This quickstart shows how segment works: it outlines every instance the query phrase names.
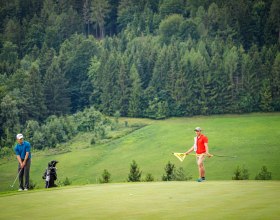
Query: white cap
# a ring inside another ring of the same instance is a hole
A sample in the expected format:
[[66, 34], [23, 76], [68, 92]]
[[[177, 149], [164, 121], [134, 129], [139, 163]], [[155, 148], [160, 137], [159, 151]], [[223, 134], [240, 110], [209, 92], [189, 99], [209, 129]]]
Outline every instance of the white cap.
[[21, 134], [17, 134], [16, 138], [18, 139], [22, 139], [23, 137], [23, 135]]
[[199, 127], [197, 127], [193, 130], [196, 131], [201, 131], [203, 130]]

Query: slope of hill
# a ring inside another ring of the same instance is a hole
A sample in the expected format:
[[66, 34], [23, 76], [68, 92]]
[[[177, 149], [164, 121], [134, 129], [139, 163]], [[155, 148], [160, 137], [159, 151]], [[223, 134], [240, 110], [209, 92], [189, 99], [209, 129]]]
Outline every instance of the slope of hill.
[[[169, 161], [174, 164], [177, 168], [182, 167], [194, 180], [197, 176], [197, 169], [194, 157], [189, 156], [182, 163], [171, 154], [173, 152], [185, 152], [193, 143], [194, 127], [201, 126], [209, 139], [210, 154], [231, 155], [238, 156], [235, 158], [224, 158], [214, 157], [206, 160], [207, 180], [231, 180], [234, 172], [237, 166], [244, 167], [249, 170], [249, 179], [254, 179], [256, 175], [264, 164], [272, 174], [272, 180], [280, 180], [279, 165], [278, 159], [280, 155], [278, 148], [279, 145], [278, 138], [280, 134], [279, 126], [280, 122], [280, 113], [266, 114], [228, 115], [203, 117], [181, 118], [171, 118], [166, 120], [154, 121], [150, 121], [148, 125], [129, 134], [121, 138], [115, 139], [108, 143], [97, 145], [90, 145], [90, 141], [85, 134], [78, 135], [67, 147], [72, 150], [66, 153], [54, 155], [45, 155], [39, 152], [33, 154], [31, 173], [31, 178], [38, 188], [44, 187], [44, 182], [41, 177], [46, 167], [48, 162], [54, 159], [58, 160], [57, 171], [60, 183], [67, 177], [75, 185], [98, 183], [104, 170], [107, 169], [111, 175], [111, 182], [126, 182], [132, 160], [135, 160], [142, 172], [142, 180], [149, 172], [154, 177], [156, 181], [161, 181], [161, 177], [165, 172], [164, 168]], [[16, 169], [17, 163], [15, 157], [11, 160], [7, 161], [2, 161], [0, 167], [1, 178], [0, 185], [0, 191], [6, 191], [10, 189], [10, 185], [13, 181], [16, 175]]]

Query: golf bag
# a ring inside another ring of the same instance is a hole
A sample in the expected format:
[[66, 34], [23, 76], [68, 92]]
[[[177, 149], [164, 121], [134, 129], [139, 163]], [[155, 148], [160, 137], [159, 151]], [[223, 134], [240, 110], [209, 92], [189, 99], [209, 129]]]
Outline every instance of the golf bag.
[[56, 165], [59, 162], [55, 160], [54, 160], [50, 162], [49, 161], [48, 166], [42, 177], [44, 180], [45, 178], [46, 185], [45, 183], [45, 188], [49, 188], [58, 186], [54, 183], [55, 181], [56, 179], [57, 181]]

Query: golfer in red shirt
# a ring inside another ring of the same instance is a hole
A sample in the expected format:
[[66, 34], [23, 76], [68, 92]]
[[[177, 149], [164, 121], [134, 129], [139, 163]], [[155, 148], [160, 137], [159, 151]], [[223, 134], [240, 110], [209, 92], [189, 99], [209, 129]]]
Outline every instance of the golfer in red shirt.
[[185, 153], [187, 156], [190, 152], [194, 151], [196, 152], [196, 156], [199, 173], [199, 177], [197, 181], [200, 182], [205, 181], [205, 170], [203, 162], [206, 156], [210, 157], [214, 155], [209, 154], [208, 147], [208, 138], [200, 132], [202, 132], [202, 131], [200, 127], [196, 127], [194, 131], [196, 132], [196, 137], [194, 137], [194, 145], [186, 152]]

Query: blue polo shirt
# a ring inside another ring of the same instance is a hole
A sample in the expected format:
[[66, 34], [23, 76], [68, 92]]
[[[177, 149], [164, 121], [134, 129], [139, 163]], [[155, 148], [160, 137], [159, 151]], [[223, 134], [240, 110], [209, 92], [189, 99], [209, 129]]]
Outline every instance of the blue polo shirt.
[[24, 140], [22, 144], [17, 144], [14, 149], [17, 156], [18, 155], [22, 158], [20, 159], [24, 159], [27, 151], [28, 152], [29, 152], [28, 160], [29, 159], [31, 158], [31, 146], [29, 142], [25, 141]]

